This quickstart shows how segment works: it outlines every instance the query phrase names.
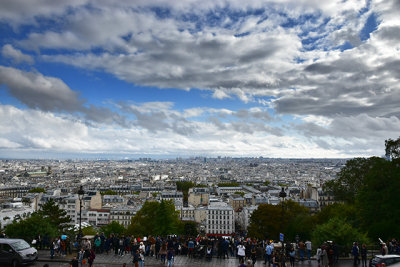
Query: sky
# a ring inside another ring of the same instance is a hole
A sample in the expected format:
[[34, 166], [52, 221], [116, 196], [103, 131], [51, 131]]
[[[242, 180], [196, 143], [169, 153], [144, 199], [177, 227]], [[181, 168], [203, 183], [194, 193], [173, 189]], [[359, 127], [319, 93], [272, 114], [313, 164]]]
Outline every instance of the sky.
[[369, 1], [353, 0], [318, 1], [314, 0], [136, 0], [76, 0], [64, 1], [42, 0], [1, 0], [0, 17], [0, 158], [108, 158], [219, 156], [240, 157], [297, 158], [345, 158], [379, 156], [384, 155], [384, 141], [389, 138], [395, 139], [400, 136], [400, 0]]

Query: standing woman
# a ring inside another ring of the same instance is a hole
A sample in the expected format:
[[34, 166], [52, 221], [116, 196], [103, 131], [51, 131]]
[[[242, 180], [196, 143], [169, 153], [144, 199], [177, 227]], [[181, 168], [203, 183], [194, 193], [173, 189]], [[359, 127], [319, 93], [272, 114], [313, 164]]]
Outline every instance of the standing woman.
[[163, 240], [161, 247], [161, 248], [159, 253], [161, 257], [161, 261], [164, 265], [165, 264], [167, 252], [167, 247], [165, 242]]

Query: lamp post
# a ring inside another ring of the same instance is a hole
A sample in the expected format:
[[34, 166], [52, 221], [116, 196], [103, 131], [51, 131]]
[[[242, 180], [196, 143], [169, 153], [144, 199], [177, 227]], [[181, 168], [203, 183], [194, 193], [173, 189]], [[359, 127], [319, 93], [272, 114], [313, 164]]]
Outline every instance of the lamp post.
[[[281, 206], [282, 208], [281, 221], [282, 219], [281, 223], [282, 233], [283, 235], [284, 225], [283, 227], [284, 221], [284, 201], [287, 195], [282, 186], [280, 193], [279, 192], [279, 196], [281, 199]], [[282, 259], [283, 261], [284, 255], [284, 242], [283, 237], [281, 241], [282, 243], [282, 250], [281, 248]]]
[[84, 194], [83, 186], [81, 185], [79, 190], [78, 191], [78, 196], [80, 205], [79, 214], [79, 231], [77, 240], [78, 244], [78, 249], [80, 252], [81, 247], [82, 229], [81, 225], [82, 217], [82, 202]]

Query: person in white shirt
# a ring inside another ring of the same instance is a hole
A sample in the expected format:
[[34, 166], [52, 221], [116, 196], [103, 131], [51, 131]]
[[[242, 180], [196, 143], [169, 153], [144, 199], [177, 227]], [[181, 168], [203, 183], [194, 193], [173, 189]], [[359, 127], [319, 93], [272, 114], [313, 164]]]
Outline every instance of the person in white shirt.
[[241, 243], [237, 246], [238, 252], [237, 250], [237, 254], [239, 257], [239, 262], [240, 262], [244, 261], [245, 255], [245, 246]]
[[311, 241], [307, 240], [305, 243], [307, 252], [307, 256], [309, 263], [311, 259], [311, 255], [312, 245]]

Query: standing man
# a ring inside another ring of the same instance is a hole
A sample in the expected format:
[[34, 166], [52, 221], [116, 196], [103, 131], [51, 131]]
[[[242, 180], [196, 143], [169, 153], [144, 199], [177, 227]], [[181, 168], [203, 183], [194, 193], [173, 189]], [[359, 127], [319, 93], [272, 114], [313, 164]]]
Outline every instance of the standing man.
[[354, 266], [357, 266], [359, 263], [359, 251], [358, 244], [359, 243], [355, 242], [353, 244], [352, 250], [352, 254], [354, 258]]
[[267, 245], [265, 251], [265, 260], [264, 264], [267, 264], [268, 261], [268, 266], [272, 265], [271, 264], [271, 256], [273, 252], [273, 248], [274, 248], [270, 242], [267, 242]]
[[310, 264], [311, 256], [312, 244], [310, 240], [308, 240], [305, 242], [307, 253], [307, 257]]

